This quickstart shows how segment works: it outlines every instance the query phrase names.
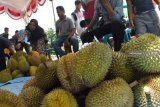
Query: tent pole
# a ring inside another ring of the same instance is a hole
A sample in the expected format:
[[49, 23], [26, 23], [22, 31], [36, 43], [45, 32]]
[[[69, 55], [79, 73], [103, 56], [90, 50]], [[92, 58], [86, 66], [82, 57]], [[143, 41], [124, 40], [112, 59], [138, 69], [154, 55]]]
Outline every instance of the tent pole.
[[56, 21], [55, 16], [54, 7], [53, 0], [51, 1], [52, 3], [52, 7], [54, 20], [55, 25], [56, 25]]

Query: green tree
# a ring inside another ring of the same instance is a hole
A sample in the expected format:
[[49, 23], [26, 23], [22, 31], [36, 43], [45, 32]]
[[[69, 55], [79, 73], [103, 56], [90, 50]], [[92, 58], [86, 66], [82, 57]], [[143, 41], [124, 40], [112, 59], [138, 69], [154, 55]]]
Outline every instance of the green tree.
[[49, 48], [53, 47], [51, 46], [53, 41], [54, 41], [56, 36], [55, 33], [54, 29], [52, 28], [48, 28], [47, 32], [46, 32], [48, 40], [49, 40], [48, 42]]

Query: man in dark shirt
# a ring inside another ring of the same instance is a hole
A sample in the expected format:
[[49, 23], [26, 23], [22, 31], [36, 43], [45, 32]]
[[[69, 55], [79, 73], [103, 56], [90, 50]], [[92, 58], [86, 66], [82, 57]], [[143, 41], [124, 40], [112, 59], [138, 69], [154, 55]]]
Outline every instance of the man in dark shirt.
[[4, 50], [6, 48], [8, 48], [11, 54], [15, 53], [14, 52], [12, 48], [10, 47], [12, 47], [11, 42], [7, 39], [3, 37], [0, 37], [0, 71], [1, 71], [6, 68], [6, 62]]
[[4, 33], [1, 34], [0, 36], [1, 36], [8, 39], [9, 33], [9, 28], [5, 27], [4, 29]]

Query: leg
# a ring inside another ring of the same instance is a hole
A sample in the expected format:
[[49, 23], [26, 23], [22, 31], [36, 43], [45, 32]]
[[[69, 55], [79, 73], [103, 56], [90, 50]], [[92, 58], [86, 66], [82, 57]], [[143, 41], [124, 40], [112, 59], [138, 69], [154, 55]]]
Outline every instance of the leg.
[[151, 13], [150, 11], [145, 19], [149, 19], [146, 21], [147, 27], [147, 31], [150, 33], [152, 33], [158, 36], [160, 36], [160, 23], [158, 15], [156, 12], [157, 11], [151, 11]]
[[146, 16], [140, 15], [136, 15], [134, 20], [135, 26], [135, 31], [136, 35], [140, 35], [146, 33], [147, 31], [147, 30], [146, 26], [144, 22], [144, 17]]
[[76, 52], [79, 50], [79, 44], [78, 40], [76, 36], [72, 36], [69, 41], [73, 47], [73, 51]]
[[111, 23], [110, 24], [111, 31], [113, 35], [114, 45], [114, 51], [119, 51], [121, 49], [121, 45], [123, 42], [124, 41], [125, 27], [123, 23], [118, 21], [115, 21]]
[[63, 44], [67, 36], [59, 36], [61, 37], [57, 37], [53, 43], [52, 45], [57, 55], [63, 56], [65, 53], [61, 48], [61, 47]]
[[[81, 37], [82, 42], [83, 44], [88, 42], [88, 43], [93, 41], [95, 35], [97, 38], [97, 39], [101, 39], [104, 35], [111, 33], [110, 25], [109, 27], [108, 24], [106, 25], [102, 26], [104, 27], [97, 28], [89, 32], [88, 32], [82, 36]], [[107, 29], [107, 30], [106, 31], [106, 29]]]

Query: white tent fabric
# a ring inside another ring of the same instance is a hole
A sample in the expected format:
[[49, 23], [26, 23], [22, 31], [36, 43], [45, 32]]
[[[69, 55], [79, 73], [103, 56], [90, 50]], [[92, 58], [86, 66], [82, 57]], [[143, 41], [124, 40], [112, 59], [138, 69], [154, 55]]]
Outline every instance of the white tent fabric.
[[34, 14], [37, 10], [38, 6], [38, 3], [41, 7], [45, 2], [47, 0], [0, 0], [0, 14], [1, 14], [5, 12], [12, 18], [14, 19], [18, 19], [26, 17], [30, 17], [33, 12]]

